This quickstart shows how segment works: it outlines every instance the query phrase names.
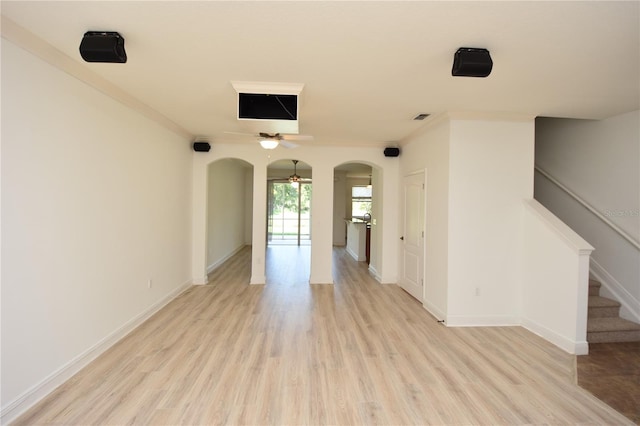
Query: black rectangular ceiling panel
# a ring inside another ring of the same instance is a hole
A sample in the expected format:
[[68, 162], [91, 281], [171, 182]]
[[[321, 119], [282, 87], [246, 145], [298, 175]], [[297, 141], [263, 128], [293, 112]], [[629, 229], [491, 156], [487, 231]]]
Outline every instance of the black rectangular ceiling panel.
[[297, 95], [252, 94], [246, 93], [239, 93], [239, 112], [238, 117], [241, 119], [257, 119], [280, 120], [297, 120]]

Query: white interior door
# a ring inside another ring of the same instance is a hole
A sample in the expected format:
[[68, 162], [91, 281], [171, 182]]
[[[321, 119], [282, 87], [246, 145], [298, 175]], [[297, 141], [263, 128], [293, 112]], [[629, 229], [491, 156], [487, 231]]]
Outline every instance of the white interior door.
[[404, 177], [404, 213], [402, 243], [402, 269], [400, 283], [401, 287], [418, 300], [423, 301], [424, 253], [424, 172], [413, 174]]

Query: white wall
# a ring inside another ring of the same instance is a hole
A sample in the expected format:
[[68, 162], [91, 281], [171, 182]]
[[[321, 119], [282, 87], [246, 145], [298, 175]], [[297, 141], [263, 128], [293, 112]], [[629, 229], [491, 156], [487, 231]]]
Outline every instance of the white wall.
[[2, 394], [3, 422], [59, 384], [143, 317], [179, 292], [190, 279], [190, 185], [191, 151], [188, 142], [3, 39], [2, 44], [2, 330]]
[[[536, 164], [637, 241], [640, 241], [640, 110], [599, 121], [563, 119], [537, 119], [536, 124]], [[595, 247], [592, 257], [591, 270], [604, 284], [600, 294], [619, 300], [622, 304], [621, 315], [632, 320], [640, 320], [640, 252], [591, 212], [538, 172], [535, 182], [535, 198]]]
[[252, 181], [252, 174], [247, 174], [247, 169], [249, 165], [239, 160], [231, 159], [223, 159], [210, 164], [208, 168], [207, 201], [207, 268], [209, 272], [219, 266], [245, 245], [246, 241], [245, 235], [246, 225], [246, 208], [247, 198], [251, 199], [252, 194], [245, 194], [247, 187], [245, 179]]
[[512, 120], [498, 118], [492, 119], [452, 119], [450, 124], [449, 189], [449, 287], [447, 324], [452, 325], [483, 325], [518, 324], [520, 307], [520, 277], [518, 248], [522, 237], [521, 228], [522, 200], [533, 197], [534, 139], [534, 119]]
[[573, 231], [535, 200], [526, 200], [523, 218], [522, 275], [523, 282], [522, 301], [522, 322], [524, 326], [569, 352], [575, 354], [588, 354], [588, 346], [586, 338], [589, 256], [593, 248]]
[[[444, 117], [430, 122], [424, 130], [412, 140], [402, 147], [400, 156], [401, 168], [400, 172], [402, 176], [426, 169], [425, 178], [426, 184], [425, 197], [426, 203], [425, 216], [425, 250], [424, 287], [423, 302], [425, 307], [439, 319], [444, 319], [447, 313], [448, 272], [449, 256], [448, 244], [449, 234], [449, 140], [450, 134], [448, 117]], [[398, 228], [401, 226], [401, 218], [404, 213], [402, 207], [399, 212], [394, 212], [395, 223]], [[398, 206], [402, 206], [404, 201], [400, 198]], [[396, 192], [403, 193], [399, 186]], [[402, 231], [398, 229], [399, 236]]]
[[541, 167], [631, 235], [640, 241], [640, 169], [640, 111], [635, 111], [603, 120], [584, 120], [540, 118], [536, 120], [536, 165]]
[[519, 324], [521, 290], [518, 252], [522, 236], [521, 227], [521, 199], [532, 197], [533, 185], [534, 127], [532, 118], [490, 117], [476, 117], [450, 113], [433, 118], [419, 134], [403, 146], [401, 172], [403, 176], [425, 169], [426, 190], [424, 306], [439, 319], [445, 319], [449, 326]]

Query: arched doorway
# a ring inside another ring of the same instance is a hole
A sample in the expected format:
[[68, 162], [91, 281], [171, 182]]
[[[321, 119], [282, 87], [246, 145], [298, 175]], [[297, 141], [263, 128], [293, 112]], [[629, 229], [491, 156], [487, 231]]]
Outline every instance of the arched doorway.
[[334, 247], [342, 247], [354, 259], [359, 262], [366, 262], [371, 272], [379, 279], [380, 258], [381, 248], [379, 243], [381, 239], [382, 199], [382, 192], [377, 184], [381, 177], [381, 170], [374, 166], [361, 162], [347, 162], [334, 167], [334, 206], [333, 237]]
[[298, 160], [279, 160], [268, 166], [267, 173], [267, 245], [311, 245], [311, 200], [312, 192], [311, 169], [307, 164]]
[[[208, 275], [226, 261], [251, 243], [252, 236], [253, 184], [253, 166], [245, 161], [233, 158], [225, 158], [210, 163], [207, 168], [206, 243], [206, 270]], [[248, 275], [250, 271], [246, 271]]]
[[282, 159], [269, 164], [267, 172], [266, 247], [266, 269], [267, 281], [279, 280], [286, 277], [296, 283], [307, 283], [310, 275], [311, 241], [312, 235], [311, 219], [312, 183], [312, 170], [309, 164], [295, 159]]

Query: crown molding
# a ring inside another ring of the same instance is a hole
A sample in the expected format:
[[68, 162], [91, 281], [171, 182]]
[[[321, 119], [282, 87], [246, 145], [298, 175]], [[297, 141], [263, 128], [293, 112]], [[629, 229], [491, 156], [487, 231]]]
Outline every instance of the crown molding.
[[26, 29], [3, 15], [1, 15], [1, 37], [25, 50], [44, 61], [77, 79], [130, 108], [176, 134], [186, 139], [192, 139], [193, 135], [188, 131], [151, 107], [86, 67], [80, 62], [75, 60]]

